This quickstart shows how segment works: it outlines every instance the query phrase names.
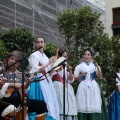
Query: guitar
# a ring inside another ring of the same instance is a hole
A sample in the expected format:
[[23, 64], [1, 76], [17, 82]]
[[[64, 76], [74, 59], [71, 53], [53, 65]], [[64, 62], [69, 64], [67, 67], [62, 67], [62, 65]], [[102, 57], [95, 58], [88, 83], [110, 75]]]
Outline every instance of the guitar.
[[[20, 72], [16, 74], [16, 73], [13, 73], [8, 75], [1, 76], [1, 79], [2, 79], [2, 77], [5, 77], [3, 79], [6, 78], [7, 80], [6, 82], [10, 82], [10, 85], [5, 94], [4, 97], [8, 98], [7, 97], [10, 97], [12, 93], [16, 91], [19, 91], [19, 93], [21, 92], [18, 89], [21, 89], [21, 87], [22, 86], [21, 83], [19, 83], [19, 81], [21, 82], [20, 79], [22, 79], [22, 73]], [[28, 74], [26, 75], [26, 73], [24, 75], [25, 80], [28, 79], [29, 76], [28, 76]], [[20, 80], [18, 81], [18, 80]], [[17, 82], [16, 82], [17, 81]]]
[[5, 94], [4, 97], [7, 98], [11, 96], [11, 95], [15, 90], [15, 88], [8, 88], [8, 89]]
[[[10, 97], [13, 92], [15, 92], [16, 90], [19, 91], [20, 94], [22, 89], [21, 88], [19, 90], [18, 89], [14, 88], [14, 85], [12, 87], [8, 88], [8, 90], [6, 92], [4, 96], [6, 98]], [[45, 79], [39, 79], [39, 77], [38, 77], [33, 74], [32, 76], [29, 77], [29, 78], [27, 78], [26, 83], [27, 83], [29, 84], [33, 82], [38, 82]], [[16, 85], [17, 83], [15, 83]], [[20, 83], [18, 83], [19, 85]], [[14, 83], [13, 83], [14, 84]]]

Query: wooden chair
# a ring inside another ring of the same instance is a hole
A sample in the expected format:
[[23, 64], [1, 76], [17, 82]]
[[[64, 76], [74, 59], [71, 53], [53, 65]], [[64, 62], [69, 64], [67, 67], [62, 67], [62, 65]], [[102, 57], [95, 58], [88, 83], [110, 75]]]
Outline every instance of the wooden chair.
[[[22, 108], [20, 111], [16, 112], [16, 120], [22, 120]], [[24, 120], [26, 118], [28, 109], [26, 108], [24, 108]]]

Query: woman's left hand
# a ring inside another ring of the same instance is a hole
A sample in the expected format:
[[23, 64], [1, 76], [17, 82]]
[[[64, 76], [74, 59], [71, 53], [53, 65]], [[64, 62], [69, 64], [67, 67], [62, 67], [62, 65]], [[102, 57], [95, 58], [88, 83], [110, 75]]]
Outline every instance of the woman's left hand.
[[24, 86], [26, 89], [28, 87], [31, 82], [34, 77], [35, 79], [35, 75], [33, 74], [31, 74], [29, 78], [27, 78], [25, 83]]
[[0, 79], [0, 89], [7, 81], [7, 79], [3, 77], [1, 78]]
[[94, 64], [97, 68], [99, 65], [98, 64], [94, 59]]

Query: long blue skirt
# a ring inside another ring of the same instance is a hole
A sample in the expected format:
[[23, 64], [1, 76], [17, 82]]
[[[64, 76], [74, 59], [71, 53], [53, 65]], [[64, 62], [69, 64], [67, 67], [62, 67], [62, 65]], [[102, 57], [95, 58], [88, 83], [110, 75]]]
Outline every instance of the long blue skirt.
[[109, 120], [120, 120], [120, 94], [116, 89], [112, 94], [110, 98], [110, 102], [108, 106], [108, 116]]
[[[30, 91], [29, 89], [28, 94], [29, 98], [39, 100], [44, 100], [44, 97], [40, 86], [40, 82], [33, 82], [35, 83], [31, 83], [30, 86]], [[36, 118], [36, 113], [35, 112], [33, 113], [28, 113], [29, 120], [35, 120]], [[47, 115], [46, 118], [46, 120], [56, 120], [54, 119], [50, 116]], [[46, 104], [47, 104], [47, 103], [46, 102]], [[39, 107], [39, 106], [38, 105], [38, 107]], [[41, 107], [41, 109], [42, 109], [42, 108]]]

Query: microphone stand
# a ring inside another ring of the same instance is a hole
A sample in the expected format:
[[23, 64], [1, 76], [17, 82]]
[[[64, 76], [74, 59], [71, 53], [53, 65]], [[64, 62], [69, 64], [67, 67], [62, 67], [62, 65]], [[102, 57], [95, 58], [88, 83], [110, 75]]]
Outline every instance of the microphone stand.
[[24, 92], [25, 94], [24, 87], [24, 80], [25, 82], [24, 75], [24, 70], [23, 63], [24, 65], [24, 60], [21, 61], [22, 67], [22, 120], [24, 120]]
[[120, 79], [116, 72], [115, 71], [106, 57], [102, 49], [101, 48], [100, 46], [99, 49], [100, 52], [103, 56], [106, 61], [110, 67], [110, 68], [114, 74], [116, 78], [118, 78], [120, 82]]
[[64, 63], [62, 64], [63, 68], [63, 120], [65, 120], [65, 68], [66, 64]]
[[63, 120], [65, 120], [65, 68], [66, 64], [64, 63], [69, 59], [66, 59], [60, 63], [56, 66], [54, 67], [49, 71], [47, 72], [49, 73], [57, 67], [62, 65], [63, 67]]
[[[64, 89], [63, 89], [63, 95], [64, 97], [63, 97], [63, 100], [64, 102], [63, 102], [63, 115], [64, 115], [64, 119], [63, 120], [65, 120], [65, 63], [67, 61], [67, 59], [58, 64], [58, 65], [52, 68], [51, 70], [49, 70], [45, 75], [49, 73], [57, 67], [62, 65], [64, 70], [63, 73], [64, 72], [64, 74], [63, 74], [63, 80], [64, 80]], [[22, 120], [24, 120], [24, 70], [23, 70], [23, 65], [22, 65]], [[37, 78], [36, 80], [34, 80], [32, 82], [38, 82], [38, 81], [41, 81], [45, 79], [41, 79], [44, 75], [43, 75]], [[12, 67], [14, 64], [18, 63], [19, 61], [16, 62], [16, 63], [13, 63], [13, 65], [9, 66]], [[24, 61], [24, 59], [21, 59], [21, 61]], [[33, 53], [36, 52], [34, 51]], [[24, 58], [26, 58], [26, 56]], [[23, 64], [23, 62], [22, 63]], [[28, 55], [27, 55], [28, 56]]]
[[8, 65], [5, 69], [0, 71], [0, 74], [4, 73], [6, 70], [10, 68], [16, 64], [20, 62], [22, 63], [22, 120], [24, 120], [24, 67], [23, 66], [24, 62], [23, 62], [25, 58], [26, 58], [32, 54], [33, 53], [37, 51], [43, 47], [40, 47], [38, 48], [31, 53], [28, 54], [21, 59], [17, 61], [16, 62], [11, 64], [12, 65]]
[[[112, 67], [110, 63], [106, 57], [105, 57], [104, 53], [101, 48], [100, 46], [99, 49], [99, 50], [108, 64], [110, 67], [110, 68], [114, 74], [117, 79], [118, 77], [119, 82], [120, 80], [120, 79], [116, 72], [115, 71]], [[116, 97], [117, 99], [117, 94], [115, 92], [115, 108], [116, 108], [117, 108], [116, 104], [117, 106], [116, 102], [117, 103], [116, 99], [117, 101]], [[114, 110], [116, 111], [115, 114], [115, 120], [116, 120], [119, 118], [117, 117], [118, 115], [117, 116], [118, 112], [116, 110], [117, 109]], [[115, 81], [115, 83], [116, 83], [116, 82]], [[115, 85], [116, 87], [116, 84]]]
[[30, 53], [29, 53], [21, 59], [17, 61], [16, 62], [11, 64], [12, 65], [7, 65], [5, 68], [5, 69], [0, 70], [0, 74], [4, 73], [5, 71], [13, 66], [18, 63], [22, 61], [29, 56], [35, 52], [42, 48], [43, 47], [40, 47], [38, 48]]
[[43, 77], [47, 74], [51, 72], [51, 71], [65, 63], [67, 60], [62, 61], [61, 63], [54, 67], [43, 75], [39, 77], [35, 78], [32, 78], [34, 79], [29, 82], [38, 82], [43, 80], [45, 79], [40, 79]]

